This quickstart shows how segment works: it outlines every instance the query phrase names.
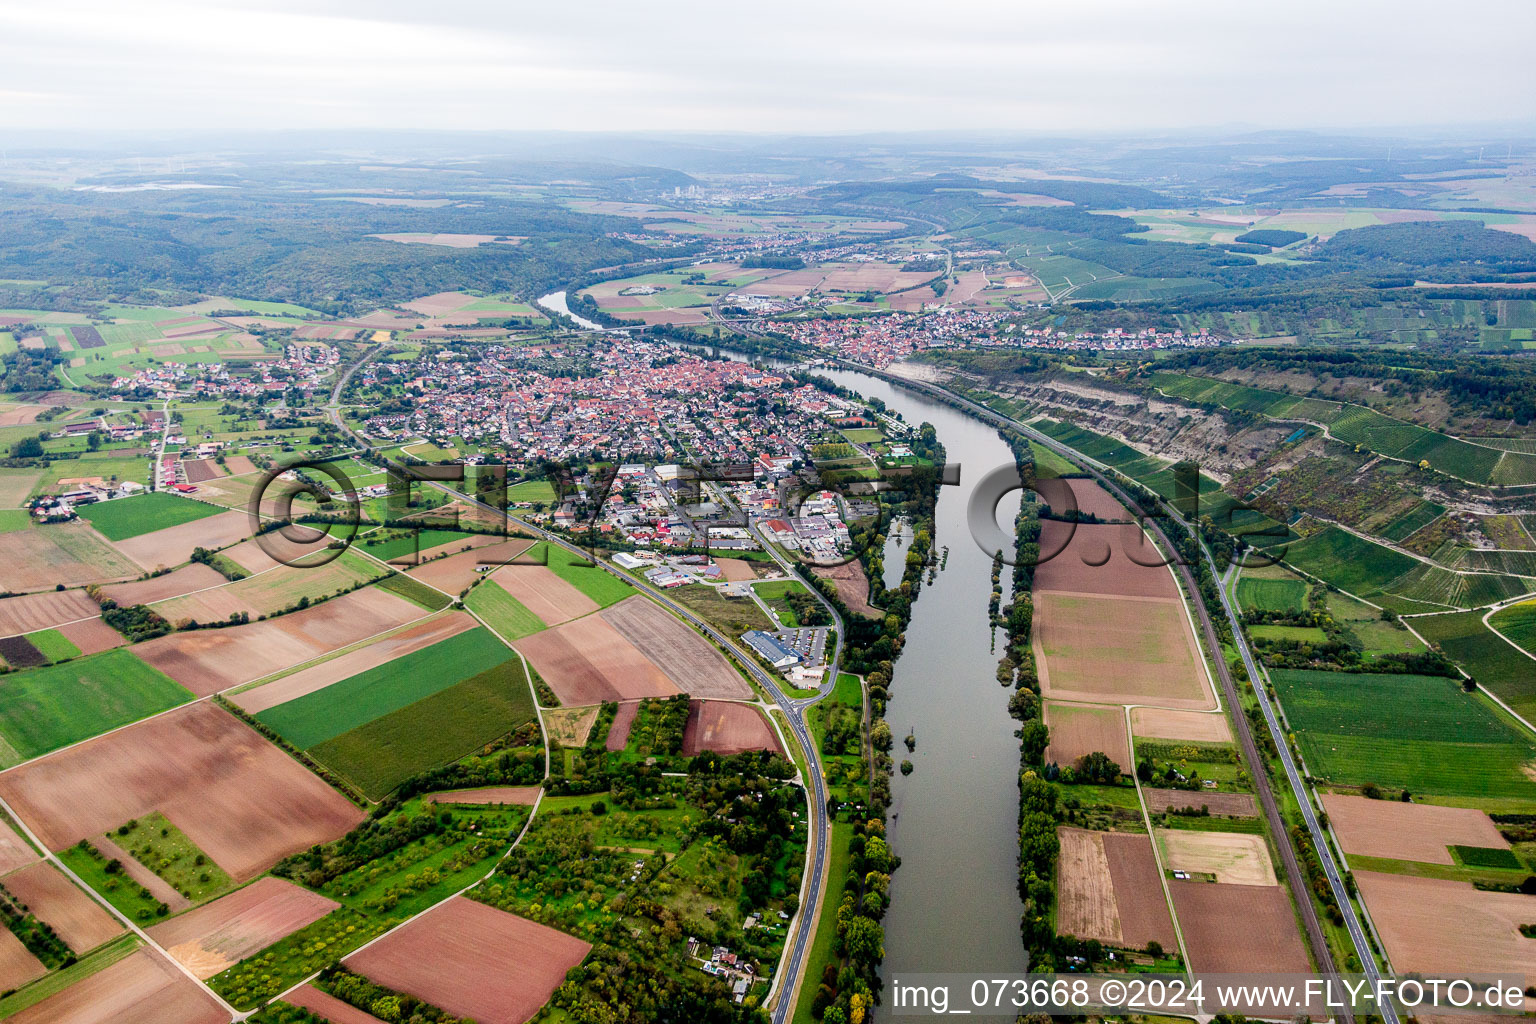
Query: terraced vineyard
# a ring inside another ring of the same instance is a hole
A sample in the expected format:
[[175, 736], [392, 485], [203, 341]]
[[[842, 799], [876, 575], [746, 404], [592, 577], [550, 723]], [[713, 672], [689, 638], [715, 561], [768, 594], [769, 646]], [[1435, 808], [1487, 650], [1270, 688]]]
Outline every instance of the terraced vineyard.
[[1417, 559], [1331, 526], [1288, 546], [1284, 560], [1302, 571], [1336, 587], [1394, 611], [1407, 614], [1485, 606], [1536, 590], [1536, 579], [1515, 575], [1487, 572], [1459, 572]]
[[1212, 404], [1236, 410], [1253, 412], [1279, 419], [1309, 420], [1325, 424], [1336, 439], [1388, 457], [1414, 463], [1425, 461], [1437, 471], [1476, 483], [1503, 485], [1536, 484], [1536, 455], [1479, 445], [1391, 417], [1361, 406], [1300, 397], [1227, 382], [1172, 373], [1153, 374], [1153, 384], [1165, 394], [1196, 404]]

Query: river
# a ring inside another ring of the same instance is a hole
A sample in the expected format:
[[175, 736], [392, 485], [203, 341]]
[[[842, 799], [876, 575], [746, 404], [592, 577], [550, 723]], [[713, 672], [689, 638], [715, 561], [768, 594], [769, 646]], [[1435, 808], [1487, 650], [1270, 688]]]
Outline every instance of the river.
[[[866, 373], [818, 368], [811, 370], [868, 398], [878, 398], [910, 424], [932, 423], [951, 463], [961, 463], [960, 486], [941, 488], [933, 549], [940, 559], [948, 546], [946, 568], [921, 589], [895, 671], [886, 717], [897, 740], [892, 757], [914, 762], [913, 775], [894, 774], [889, 838], [902, 863], [891, 883], [891, 905], [885, 920], [885, 980], [915, 973], [1026, 972], [1028, 960], [1019, 931], [1023, 908], [1017, 893], [1019, 742], [1006, 704], [1013, 691], [996, 683], [996, 667], [1004, 634], [989, 623], [992, 557], [971, 538], [966, 512], [973, 487], [993, 468], [1013, 465], [1013, 454], [993, 428], [951, 407]], [[887, 579], [899, 582], [906, 543], [891, 539], [886, 546]], [[1020, 497], [1015, 490], [998, 505], [997, 520], [1010, 536]], [[786, 368], [794, 365], [711, 346], [708, 355]], [[969, 1017], [973, 1020], [1013, 1024], [1014, 1014]], [[909, 754], [902, 741], [911, 729], [917, 749]], [[1005, 566], [1002, 583], [1007, 601], [1012, 570]]]
[[[993, 629], [988, 620], [992, 558], [971, 538], [965, 514], [972, 488], [991, 468], [1013, 465], [1012, 453], [993, 428], [949, 407], [866, 374], [848, 371], [815, 371], [869, 398], [879, 398], [910, 423], [932, 422], [950, 463], [961, 463], [960, 486], [942, 488], [937, 510], [935, 553], [949, 547], [947, 567], [922, 588], [895, 671], [886, 717], [897, 740], [892, 757], [910, 759], [916, 768], [911, 776], [894, 775], [889, 839], [902, 862], [891, 883], [891, 906], [886, 918], [884, 978], [932, 972], [1025, 972], [1028, 961], [1020, 936], [1021, 903], [1017, 894], [1018, 723], [1006, 712], [1011, 690], [997, 684]], [[999, 504], [998, 519], [1007, 533], [1019, 506], [1017, 490]], [[910, 755], [901, 740], [911, 729], [918, 744]], [[1012, 571], [1004, 567], [1005, 600]], [[1013, 1015], [969, 1019], [1012, 1021]]]
[[536, 300], [537, 304], [545, 309], [568, 316], [579, 326], [586, 329], [598, 331], [606, 329], [598, 324], [571, 312], [566, 301], [566, 292], [562, 290], [545, 295]]

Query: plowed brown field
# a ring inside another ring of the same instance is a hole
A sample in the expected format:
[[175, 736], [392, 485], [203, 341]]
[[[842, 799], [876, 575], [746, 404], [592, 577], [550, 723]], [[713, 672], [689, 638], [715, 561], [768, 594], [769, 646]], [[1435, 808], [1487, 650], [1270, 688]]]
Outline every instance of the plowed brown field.
[[758, 708], [745, 704], [708, 700], [691, 702], [684, 736], [683, 753], [691, 756], [707, 751], [728, 755], [755, 750], [768, 750], [782, 753], [774, 732]]
[[749, 699], [753, 696], [750, 686], [713, 645], [689, 626], [644, 596], [636, 595], [620, 602], [600, 614], [671, 679], [682, 691], [699, 698], [727, 699]]
[[237, 881], [255, 877], [281, 858], [342, 835], [364, 817], [361, 811], [258, 734], [210, 702], [198, 702], [0, 773], [0, 794], [51, 850], [58, 850], [159, 809], [199, 847]]
[[201, 697], [290, 668], [423, 616], [423, 610], [410, 602], [378, 587], [367, 587], [305, 610], [242, 626], [175, 633], [137, 646], [134, 653]]
[[9, 1018], [10, 1024], [224, 1024], [230, 1018], [217, 1002], [160, 955], [143, 949]]
[[650, 697], [671, 696], [680, 692], [661, 670], [600, 615], [589, 615], [520, 639], [513, 644], [532, 664], [565, 706]]
[[284, 880], [270, 876], [147, 930], [151, 937], [200, 979], [207, 979], [331, 912], [341, 905]]
[[522, 1024], [533, 1016], [564, 980], [566, 972], [583, 960], [591, 945], [564, 933], [463, 897], [455, 897], [390, 933], [343, 962], [346, 966], [386, 987], [412, 995], [458, 1016], [472, 1018], [480, 1024]]
[[1372, 799], [1359, 796], [1323, 794], [1322, 802], [1344, 853], [1349, 854], [1450, 865], [1454, 863], [1447, 847], [1453, 845], [1509, 849], [1509, 845], [1487, 814], [1481, 810]]
[[38, 862], [4, 877], [0, 883], [27, 907], [34, 916], [51, 926], [61, 939], [79, 955], [123, 933], [124, 927], [50, 863]]
[[588, 596], [544, 566], [527, 566], [511, 565], [498, 570], [488, 583], [499, 585], [526, 607], [546, 625], [557, 625], [571, 619], [597, 611], [600, 606]]
[[71, 621], [100, 615], [100, 608], [81, 589], [27, 595], [0, 600], [0, 636], [24, 633], [51, 627]]

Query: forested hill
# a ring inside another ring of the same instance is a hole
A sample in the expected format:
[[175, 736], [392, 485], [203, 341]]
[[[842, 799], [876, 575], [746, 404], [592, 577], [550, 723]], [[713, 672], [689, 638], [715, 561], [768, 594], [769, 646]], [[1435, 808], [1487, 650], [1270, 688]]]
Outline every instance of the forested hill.
[[[270, 192], [216, 189], [185, 192], [66, 192], [0, 186], [0, 279], [69, 282], [71, 295], [128, 299], [148, 288], [177, 293], [227, 294], [293, 303], [334, 313], [354, 313], [444, 290], [466, 288], [528, 295], [559, 284], [589, 269], [646, 258], [650, 249], [606, 234], [640, 229], [631, 219], [573, 213], [542, 204], [494, 199], [435, 207], [380, 206]], [[393, 242], [368, 236], [409, 232], [482, 234], [524, 241], [459, 249]]]

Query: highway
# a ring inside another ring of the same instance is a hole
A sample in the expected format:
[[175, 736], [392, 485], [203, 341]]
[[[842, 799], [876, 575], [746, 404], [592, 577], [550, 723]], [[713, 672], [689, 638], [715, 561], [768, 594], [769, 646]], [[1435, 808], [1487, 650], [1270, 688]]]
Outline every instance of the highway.
[[[1253, 779], [1277, 845], [1320, 972], [1333, 978], [1338, 973], [1305, 878], [1301, 874], [1296, 852], [1275, 800], [1234, 682], [1219, 647], [1212, 622], [1189, 565], [1176, 565], [1191, 595], [1210, 648], [1240, 743], [1254, 770]], [[1309, 791], [1293, 760], [1286, 736], [1264, 689], [1263, 678], [1242, 635], [1238, 614], [1223, 589], [1222, 604], [1267, 724], [1281, 757], [1289, 784], [1303, 815], [1314, 846], [1346, 925], [1363, 971], [1374, 983], [1379, 976], [1376, 961], [1356, 910], [1343, 885], [1342, 876], [1311, 803]], [[1130, 497], [1105, 470], [1109, 468], [1035, 429], [937, 386], [884, 373], [861, 364], [843, 361], [848, 368], [939, 396], [994, 424], [1014, 430], [1082, 466], [1123, 501], [1130, 504]], [[1154, 532], [1170, 554], [1174, 549], [1155, 519], [1144, 524]], [[1396, 1008], [1389, 1004], [1379, 1007], [1387, 1024], [1400, 1024]], [[1164, 503], [1170, 517], [1188, 528], [1181, 514]], [[1348, 1010], [1337, 1012], [1338, 1019], [1350, 1024], [1354, 1017]], [[1200, 551], [1216, 570], [1213, 556], [1202, 542]]]
[[[845, 633], [843, 622], [836, 610], [815, 587], [807, 587], [830, 613], [838, 633], [825, 683], [815, 698], [790, 699], [771, 676], [731, 638], [641, 578], [631, 577], [593, 557], [593, 566], [619, 578], [684, 619], [733, 654], [782, 711], [805, 756], [809, 830], [814, 841], [807, 847], [807, 868], [802, 889], [801, 904], [793, 925], [793, 937], [783, 953], [769, 996], [778, 998], [771, 1011], [773, 1024], [784, 1024], [793, 1012], [794, 994], [809, 952], [826, 879], [831, 834], [824, 774], [819, 751], [805, 721], [805, 709], [830, 695], [839, 671]], [[587, 560], [588, 552], [569, 541], [440, 481], [425, 482], [446, 494], [504, 517], [532, 536], [552, 543]], [[356, 362], [339, 378], [327, 409], [333, 422], [366, 449], [372, 446], [346, 424], [338, 406], [346, 382], [371, 356]], [[767, 552], [793, 577], [793, 570], [753, 527]], [[721, 492], [734, 510], [741, 514], [735, 502]]]

